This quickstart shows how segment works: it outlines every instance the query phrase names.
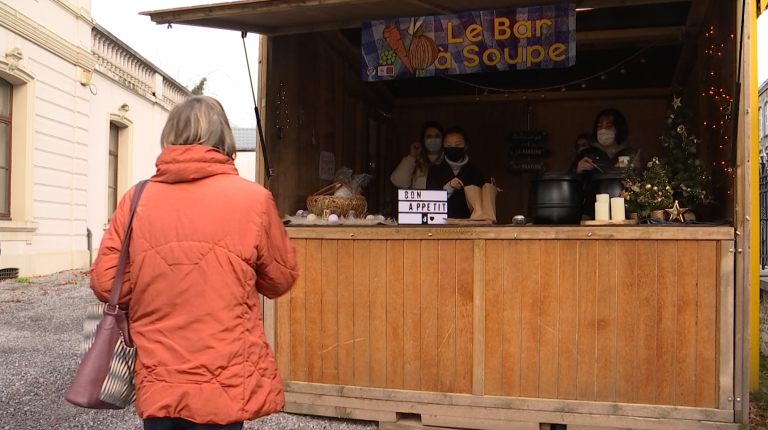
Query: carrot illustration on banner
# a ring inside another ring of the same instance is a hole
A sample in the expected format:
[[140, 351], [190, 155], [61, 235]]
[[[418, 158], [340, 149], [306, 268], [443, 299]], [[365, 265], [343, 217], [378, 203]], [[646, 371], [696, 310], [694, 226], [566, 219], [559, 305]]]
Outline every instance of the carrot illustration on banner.
[[407, 67], [410, 72], [413, 72], [413, 68], [410, 60], [399, 31], [395, 26], [386, 26], [383, 31], [383, 36], [387, 42], [394, 51], [403, 64]]

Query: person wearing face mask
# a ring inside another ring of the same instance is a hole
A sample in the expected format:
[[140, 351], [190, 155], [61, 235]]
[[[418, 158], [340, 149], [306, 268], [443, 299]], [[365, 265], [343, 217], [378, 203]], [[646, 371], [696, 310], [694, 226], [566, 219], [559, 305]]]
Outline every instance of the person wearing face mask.
[[594, 139], [591, 133], [586, 133], [586, 132], [578, 135], [576, 139], [575, 146], [576, 154], [578, 155], [584, 150], [590, 147], [594, 143]]
[[432, 121], [428, 121], [423, 124], [420, 141], [412, 143], [410, 147], [410, 152], [400, 163], [391, 175], [390, 179], [394, 186], [400, 189], [426, 189], [427, 176], [430, 166], [441, 163], [444, 159], [443, 154], [443, 128], [438, 122]]
[[467, 152], [469, 145], [469, 139], [467, 134], [463, 129], [456, 127], [445, 131], [443, 142], [443, 151], [445, 158], [445, 162], [431, 166], [428, 174], [426, 188], [432, 190], [447, 190], [449, 196], [448, 201], [448, 218], [457, 219], [468, 219], [471, 215], [463, 189], [466, 186], [473, 185], [481, 187], [485, 184], [484, 174], [481, 170], [470, 162]]
[[597, 138], [597, 142], [579, 152], [577, 159], [572, 166], [572, 170], [581, 174], [594, 173], [595, 171], [604, 173], [617, 172], [623, 168], [620, 162], [620, 157], [634, 157], [634, 169], [641, 171], [643, 164], [641, 151], [634, 148], [626, 142], [629, 132], [628, 126], [625, 118], [621, 112], [615, 109], [607, 109], [598, 113], [595, 119], [593, 130], [594, 134]]

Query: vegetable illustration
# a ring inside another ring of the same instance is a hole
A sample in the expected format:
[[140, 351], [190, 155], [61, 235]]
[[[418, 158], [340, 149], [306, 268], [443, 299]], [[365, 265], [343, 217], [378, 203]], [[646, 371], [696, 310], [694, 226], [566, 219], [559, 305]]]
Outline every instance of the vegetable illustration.
[[383, 66], [388, 65], [393, 65], [395, 61], [396, 57], [396, 55], [393, 50], [389, 50], [387, 51], [381, 52], [380, 55], [379, 64]]
[[422, 34], [419, 33], [413, 36], [408, 54], [412, 65], [417, 71], [417, 76], [421, 76], [424, 70], [434, 64], [438, 57], [439, 53], [436, 42], [431, 38]]
[[412, 74], [413, 68], [399, 31], [395, 26], [388, 26], [384, 28], [383, 33], [384, 38], [393, 49], [401, 61], [408, 69]]

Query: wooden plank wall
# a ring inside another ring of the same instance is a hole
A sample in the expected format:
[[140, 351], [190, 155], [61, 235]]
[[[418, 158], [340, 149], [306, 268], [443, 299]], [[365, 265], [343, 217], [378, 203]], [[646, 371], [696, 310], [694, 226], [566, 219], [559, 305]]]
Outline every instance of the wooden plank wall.
[[[369, 173], [375, 175], [370, 190], [379, 185], [384, 174], [375, 169], [368, 169], [369, 162], [377, 161], [379, 140], [374, 139], [374, 145], [368, 145], [372, 101], [380, 100], [374, 93], [360, 83], [359, 76], [325, 38], [311, 34], [275, 37], [271, 39], [271, 61], [266, 89], [267, 99], [265, 119], [263, 125], [271, 166], [275, 171], [275, 175], [268, 184], [281, 214], [294, 214], [299, 208], [305, 208], [306, 197], [331, 182], [319, 178], [320, 152], [325, 151], [335, 154], [336, 169], [346, 166], [358, 173]], [[278, 139], [277, 122], [284, 127], [289, 119], [290, 127], [283, 130], [283, 137]], [[280, 91], [284, 91], [288, 114], [279, 103]]]
[[661, 241], [487, 241], [486, 248], [485, 395], [536, 397], [555, 399], [706, 407], [717, 408], [717, 295], [718, 247], [717, 242]]
[[473, 291], [473, 241], [294, 240], [300, 265], [300, 278], [290, 292], [277, 300], [277, 354], [279, 367], [285, 380], [452, 393], [472, 393], [473, 330], [472, 317]]
[[[277, 300], [277, 360], [285, 380], [450, 393], [473, 393], [473, 360], [480, 360], [483, 395], [715, 408], [720, 407], [718, 388], [719, 372], [718, 285], [721, 251], [717, 241], [668, 241], [488, 240], [476, 266], [473, 241], [413, 240], [294, 240], [300, 264], [301, 277], [290, 293]], [[484, 292], [484, 351], [473, 351], [473, 294]], [[473, 281], [475, 267], [484, 268], [484, 276]]]
[[[409, 145], [416, 140], [425, 120], [435, 119], [446, 127], [459, 126], [467, 130], [472, 142], [469, 152], [471, 161], [482, 169], [488, 179], [493, 176], [504, 191], [497, 199], [498, 220], [501, 224], [510, 223], [513, 215], [528, 214], [528, 198], [531, 174], [510, 174], [506, 169], [510, 159], [506, 133], [513, 130], [525, 130], [527, 126], [526, 105], [521, 101], [503, 102], [482, 102], [442, 105], [406, 106], [397, 108], [397, 142], [388, 161], [387, 170], [392, 171], [396, 165], [407, 153]], [[602, 109], [613, 107], [623, 112], [629, 124], [630, 134], [627, 142], [642, 150], [647, 157], [660, 156], [664, 153], [659, 138], [664, 130], [664, 119], [667, 109], [667, 99], [631, 99], [557, 101], [537, 100], [531, 102], [531, 129], [547, 131], [548, 135], [546, 146], [552, 153], [546, 159], [549, 171], [563, 171], [568, 169], [575, 157], [574, 145], [577, 134], [590, 131], [596, 114]]]

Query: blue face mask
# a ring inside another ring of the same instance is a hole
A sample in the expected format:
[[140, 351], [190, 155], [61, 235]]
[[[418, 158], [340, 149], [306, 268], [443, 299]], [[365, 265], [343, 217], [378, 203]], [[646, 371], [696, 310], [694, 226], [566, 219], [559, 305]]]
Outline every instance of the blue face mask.
[[429, 139], [425, 139], [425, 147], [428, 152], [435, 153], [440, 151], [442, 147], [442, 140], [438, 138], [427, 138]]

